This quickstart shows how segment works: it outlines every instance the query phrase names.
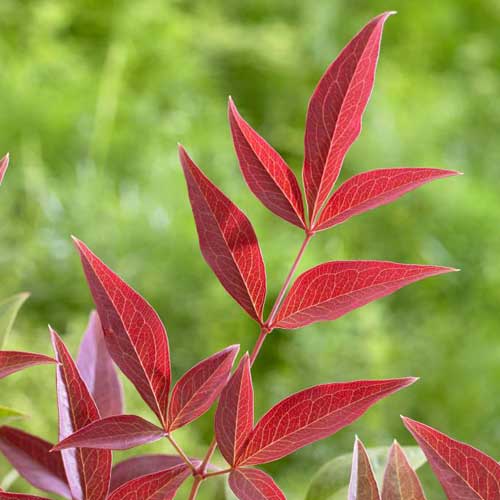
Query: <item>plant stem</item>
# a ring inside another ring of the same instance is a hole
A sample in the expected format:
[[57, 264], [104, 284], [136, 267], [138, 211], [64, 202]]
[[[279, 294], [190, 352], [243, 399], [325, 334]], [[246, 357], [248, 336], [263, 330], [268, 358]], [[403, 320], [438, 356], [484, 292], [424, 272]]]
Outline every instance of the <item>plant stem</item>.
[[201, 483], [203, 480], [202, 476], [195, 476], [192, 488], [189, 496], [189, 500], [195, 500], [200, 487]]
[[228, 469], [224, 469], [222, 470], [209, 473], [205, 474], [205, 479], [211, 477], [228, 474], [234, 469], [228, 468]]
[[196, 468], [188, 457], [170, 434], [166, 434], [168, 435], [166, 437], [171, 444], [175, 449], [178, 454], [191, 470], [194, 474], [196, 472]]

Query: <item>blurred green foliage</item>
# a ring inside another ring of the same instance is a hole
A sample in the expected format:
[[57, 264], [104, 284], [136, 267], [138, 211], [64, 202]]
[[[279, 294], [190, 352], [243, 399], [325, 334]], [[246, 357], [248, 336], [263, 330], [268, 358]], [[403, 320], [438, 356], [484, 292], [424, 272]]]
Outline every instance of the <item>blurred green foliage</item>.
[[[378, 259], [460, 266], [463, 272], [421, 282], [336, 321], [292, 332], [277, 332], [269, 339], [255, 368], [257, 416], [287, 394], [316, 383], [353, 379], [415, 375], [423, 377], [418, 384], [384, 401], [349, 429], [267, 467], [290, 498], [302, 498], [313, 473], [329, 459], [351, 449], [355, 431], [368, 446], [388, 445], [394, 436], [404, 444], [414, 444], [399, 421], [399, 413], [419, 419], [500, 458], [500, 400], [497, 396], [500, 377], [500, 228], [500, 140], [500, 53], [498, 49], [499, 3], [495, 0], [388, 1], [334, 0], [215, 0], [193, 1], [155, 0], [1, 0], [0, 5], [0, 152], [10, 151], [12, 163], [1, 190], [0, 261], [0, 298], [28, 289], [31, 293], [6, 347], [50, 353], [47, 323], [51, 322], [75, 351], [92, 303], [69, 237], [73, 232], [155, 305], [169, 330], [175, 377], [206, 355], [237, 341], [250, 350], [258, 329], [223, 291], [200, 255], [184, 182], [176, 156], [176, 141], [182, 142], [205, 171], [251, 217], [261, 242], [268, 272], [270, 300], [274, 299], [301, 241], [300, 231], [275, 218], [253, 198], [245, 186], [236, 163], [226, 119], [227, 96], [231, 93], [244, 116], [277, 148], [299, 174], [302, 159], [304, 119], [308, 98], [324, 69], [367, 20], [383, 10], [400, 10], [386, 26], [374, 95], [365, 116], [363, 133], [346, 158], [342, 179], [366, 169], [392, 166], [437, 166], [462, 170], [467, 175], [426, 186], [396, 203], [357, 218], [315, 238], [300, 269], [331, 259]], [[53, 367], [38, 367], [1, 381], [1, 402], [33, 415], [22, 427], [55, 441], [57, 433]], [[211, 414], [179, 434], [178, 439], [192, 455], [203, 453], [212, 434]], [[152, 417], [127, 384], [128, 410]], [[444, 498], [427, 468], [423, 475], [430, 498]], [[20, 479], [13, 486], [19, 491], [33, 491]], [[162, 451], [166, 444], [158, 442], [146, 449]], [[10, 469], [0, 460], [0, 478]], [[204, 485], [202, 500], [214, 496]]]

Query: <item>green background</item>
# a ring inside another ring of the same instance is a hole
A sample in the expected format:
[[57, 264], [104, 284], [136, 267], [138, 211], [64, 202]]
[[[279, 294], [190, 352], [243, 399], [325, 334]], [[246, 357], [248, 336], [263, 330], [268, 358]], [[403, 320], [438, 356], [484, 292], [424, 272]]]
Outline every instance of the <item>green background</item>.
[[[176, 142], [182, 142], [209, 176], [250, 216], [260, 240], [267, 268], [269, 302], [274, 299], [301, 242], [301, 231], [274, 217], [249, 193], [238, 169], [226, 119], [227, 96], [232, 94], [242, 114], [285, 158], [299, 175], [302, 160], [304, 118], [308, 99], [322, 72], [345, 44], [371, 17], [387, 9], [400, 11], [386, 25], [375, 89], [364, 119], [363, 133], [347, 156], [340, 180], [368, 169], [396, 166], [435, 166], [462, 170], [466, 176], [436, 182], [392, 204], [354, 219], [315, 238], [300, 269], [332, 259], [378, 259], [455, 266], [463, 272], [430, 279], [337, 320], [290, 332], [275, 332], [266, 343], [254, 371], [257, 416], [286, 395], [313, 384], [361, 378], [421, 376], [419, 383], [375, 406], [358, 423], [332, 437], [266, 467], [290, 498], [302, 498], [313, 473], [327, 460], [350, 449], [356, 432], [368, 447], [389, 444], [395, 436], [405, 445], [413, 442], [399, 420], [400, 413], [425, 422], [500, 459], [500, 341], [500, 223], [500, 139], [500, 60], [498, 46], [499, 4], [496, 0], [376, 1], [206, 0], [202, 1], [2, 0], [0, 4], [0, 151], [11, 151], [12, 163], [1, 190], [0, 259], [0, 298], [26, 289], [32, 292], [6, 348], [50, 352], [47, 322], [56, 328], [75, 352], [92, 304], [69, 234], [75, 234], [154, 304], [168, 328], [175, 377], [205, 356], [235, 342], [250, 350], [258, 329], [224, 291], [200, 255], [184, 181], [176, 156]], [[54, 441], [57, 433], [53, 367], [38, 367], [0, 381], [0, 403], [27, 411], [32, 417], [21, 426]], [[211, 413], [178, 434], [178, 439], [192, 455], [203, 455], [212, 433]], [[128, 411], [153, 417], [127, 384]], [[431, 498], [444, 499], [426, 467], [422, 473]], [[18, 491], [33, 491], [20, 479], [13, 486]], [[167, 450], [167, 445], [159, 442], [146, 450]], [[0, 460], [0, 477], [9, 471], [7, 464]], [[204, 485], [200, 499], [214, 497]]]

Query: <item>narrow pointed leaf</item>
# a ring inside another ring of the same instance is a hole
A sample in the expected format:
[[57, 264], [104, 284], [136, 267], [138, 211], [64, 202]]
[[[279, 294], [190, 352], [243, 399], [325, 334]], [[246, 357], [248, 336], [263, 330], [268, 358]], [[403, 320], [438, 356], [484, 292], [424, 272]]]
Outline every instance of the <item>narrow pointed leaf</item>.
[[[52, 344], [59, 364], [57, 368], [57, 395], [59, 415], [59, 441], [64, 439], [78, 430], [101, 418], [98, 409], [77, 369], [76, 365], [63, 342], [55, 331], [51, 329]], [[68, 449], [61, 452], [73, 500], [105, 500], [108, 493], [111, 469], [111, 452], [107, 450], [87, 449]]]
[[351, 473], [348, 496], [348, 500], [380, 500], [379, 490], [367, 452], [362, 442], [356, 438], [353, 453]]
[[301, 228], [305, 228], [303, 202], [300, 188], [294, 173], [281, 157], [240, 115], [232, 99], [230, 97], [228, 112], [234, 146], [242, 173], [250, 189], [259, 200], [271, 211], [285, 220]]
[[134, 385], [142, 397], [163, 423], [165, 422], [170, 384], [170, 363], [168, 339], [165, 328], [159, 317], [150, 304], [120, 278], [109, 268], [82, 242], [75, 239], [76, 246], [79, 250], [84, 270], [101, 322], [107, 347], [113, 360]]
[[105, 342], [101, 324], [98, 314], [94, 310], [90, 317], [88, 326], [80, 347], [77, 363], [78, 368], [83, 379], [87, 385], [99, 410], [101, 417], [106, 417], [123, 413], [123, 388]]
[[390, 450], [389, 454], [389, 458], [384, 477], [382, 491], [382, 500], [426, 500], [423, 490], [417, 475], [413, 469], [400, 445], [395, 441]]
[[500, 463], [473, 447], [455, 440], [431, 427], [408, 418], [403, 417], [404, 424], [411, 433], [426, 455], [429, 463], [447, 495], [449, 499], [472, 500], [491, 500], [500, 498]]
[[9, 164], [9, 154], [7, 153], [0, 161], [0, 186], [2, 183]]
[[415, 382], [416, 378], [358, 381], [320, 385], [309, 388], [286, 398], [276, 405], [257, 423], [235, 461], [238, 466], [253, 465], [275, 461], [307, 445], [331, 435], [358, 419], [374, 404], [381, 399]]
[[239, 500], [286, 500], [286, 497], [271, 477], [262, 471], [257, 469], [247, 468], [233, 470], [230, 474], [229, 479], [229, 486]]
[[169, 433], [183, 426], [203, 415], [208, 410], [219, 395], [229, 378], [234, 361], [239, 349], [238, 344], [227, 348], [200, 362], [183, 375], [174, 387], [171, 397], [168, 415], [168, 427]]
[[59, 452], [51, 453], [52, 444], [38, 437], [8, 426], [1, 426], [0, 431], [0, 450], [16, 471], [33, 486], [43, 491], [57, 494], [69, 499], [71, 496], [61, 455]]
[[61, 450], [71, 448], [90, 448], [114, 450], [125, 450], [148, 443], [156, 441], [167, 435], [164, 430], [136, 415], [117, 415], [94, 421], [64, 439], [54, 446], [54, 450]]
[[173, 499], [178, 489], [191, 472], [187, 465], [183, 464], [168, 469], [143, 476], [138, 477], [125, 483], [115, 490], [109, 495], [108, 500], [144, 500], [148, 499], [155, 500], [169, 500]]
[[3, 406], [0, 405], [0, 425], [4, 424], [9, 421], [18, 419], [22, 419], [27, 417], [27, 415], [17, 410]]
[[394, 263], [385, 261], [332, 261], [317, 266], [301, 274], [294, 283], [278, 312], [275, 327], [280, 328], [296, 329], [320, 321], [333, 320], [368, 303], [388, 295], [405, 286], [428, 277], [450, 272], [456, 270], [444, 267]]
[[56, 362], [54, 359], [44, 355], [35, 353], [15, 351], [0, 351], [0, 379], [29, 367], [45, 364], [51, 364]]
[[4, 492], [0, 490], [0, 500], [50, 500], [45, 497], [42, 497], [25, 494]]
[[237, 455], [253, 428], [254, 414], [254, 399], [249, 357], [247, 352], [242, 358], [238, 367], [222, 392], [219, 401], [215, 417], [215, 432], [218, 445], [221, 452], [227, 462], [231, 465], [235, 464]]
[[186, 181], [199, 239], [200, 248], [205, 259], [226, 290], [250, 316], [260, 323], [262, 318], [262, 310], [266, 293], [266, 277], [264, 263], [255, 232], [249, 220], [203, 173], [190, 158], [184, 148], [180, 147], [179, 154]]
[[0, 350], [4, 345], [9, 335], [16, 317], [20, 308], [29, 296], [29, 293], [20, 293], [0, 302]]
[[431, 168], [390, 168], [369, 171], [362, 173], [351, 178], [341, 185], [328, 201], [323, 210], [314, 229], [316, 231], [324, 230], [341, 223], [356, 215], [389, 203], [409, 192], [433, 180], [461, 174], [455, 171]]
[[373, 19], [353, 38], [323, 75], [310, 100], [307, 114], [305, 138], [305, 154], [303, 172], [303, 178], [309, 210], [310, 220], [314, 220], [321, 207], [326, 200], [339, 174], [345, 156], [350, 147], [360, 134], [362, 117], [372, 91], [384, 23], [391, 13], [384, 13]]

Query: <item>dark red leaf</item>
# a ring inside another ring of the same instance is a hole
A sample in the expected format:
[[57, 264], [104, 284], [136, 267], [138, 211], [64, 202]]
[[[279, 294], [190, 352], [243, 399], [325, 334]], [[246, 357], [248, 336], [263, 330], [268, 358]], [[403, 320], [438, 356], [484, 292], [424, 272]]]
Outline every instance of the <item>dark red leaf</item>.
[[9, 164], [9, 154], [7, 153], [0, 161], [0, 186], [2, 183]]
[[[51, 329], [52, 341], [57, 360], [59, 364], [57, 368], [57, 394], [59, 414], [59, 439], [62, 440], [92, 422], [101, 419], [98, 410], [73, 360], [66, 347], [56, 332]], [[106, 450], [84, 449], [70, 449], [61, 452], [68, 480], [72, 494], [74, 500], [104, 500], [108, 492], [111, 468], [111, 452]]]
[[0, 379], [19, 371], [32, 366], [55, 363], [55, 360], [45, 355], [35, 353], [14, 351], [0, 351]]
[[500, 463], [473, 447], [455, 440], [431, 427], [403, 416], [403, 422], [424, 452], [434, 472], [450, 499], [471, 500], [495, 500], [500, 499]]
[[294, 329], [320, 321], [333, 320], [368, 303], [388, 295], [409, 284], [428, 277], [450, 272], [456, 269], [444, 267], [394, 263], [385, 261], [332, 261], [317, 266], [305, 272], [298, 277], [293, 285], [279, 310], [274, 327]]
[[380, 497], [378, 487], [369, 457], [363, 444], [357, 437], [354, 446], [352, 466], [350, 482], [348, 496], [348, 500], [380, 500]]
[[60, 452], [50, 453], [52, 444], [42, 439], [17, 429], [3, 425], [0, 429], [0, 450], [11, 464], [23, 478], [35, 487], [46, 492], [58, 494], [66, 498], [72, 498], [67, 481], [63, 463]]
[[232, 99], [230, 97], [228, 112], [234, 146], [238, 157], [241, 170], [249, 187], [254, 194], [267, 208], [280, 217], [301, 228], [305, 228], [303, 202], [300, 187], [293, 172], [282, 158], [240, 115]]
[[4, 492], [0, 490], [0, 500], [50, 500], [45, 497], [42, 497], [24, 494]]
[[115, 490], [109, 495], [108, 500], [169, 500], [173, 499], [178, 489], [185, 480], [191, 474], [190, 470], [185, 463], [168, 469], [139, 477], [125, 483]]
[[163, 424], [165, 423], [171, 374], [168, 341], [165, 328], [159, 317], [150, 304], [120, 278], [109, 268], [82, 242], [74, 239], [80, 253], [83, 266], [101, 321], [107, 347], [113, 360], [131, 381], [145, 401], [155, 413]]
[[303, 178], [309, 210], [310, 221], [314, 220], [333, 187], [338, 176], [346, 153], [361, 131], [362, 116], [372, 91], [383, 27], [386, 20], [392, 13], [388, 12], [380, 15], [372, 20], [353, 38], [323, 75], [310, 100], [307, 114], [305, 138], [305, 155], [303, 171]]
[[307, 445], [331, 435], [358, 419], [374, 404], [381, 399], [415, 382], [416, 378], [359, 381], [318, 385], [299, 392], [283, 400], [266, 413], [256, 425], [238, 455], [236, 462], [237, 466], [255, 465], [275, 461]]
[[225, 387], [221, 394], [215, 416], [215, 432], [219, 449], [226, 460], [230, 465], [234, 465], [239, 451], [249, 435], [253, 427], [254, 413], [253, 389], [248, 352], [242, 358], [238, 367]]
[[388, 462], [385, 470], [382, 491], [382, 500], [425, 500], [425, 496], [421, 485], [417, 475], [410, 464], [403, 450], [395, 440], [390, 450]]
[[203, 173], [190, 158], [183, 147], [179, 145], [179, 155], [187, 183], [189, 195], [197, 229], [201, 251], [205, 259], [227, 291], [253, 319], [261, 323], [263, 306], [266, 293], [266, 277], [263, 259], [253, 227], [248, 219]]
[[461, 174], [459, 172], [432, 168], [390, 168], [368, 171], [352, 177], [339, 187], [326, 204], [314, 228], [315, 231], [321, 231], [341, 223], [354, 216], [375, 208], [389, 203], [420, 186], [437, 179]]
[[140, 417], [135, 415], [116, 415], [92, 422], [64, 439], [54, 446], [54, 450], [61, 450], [71, 448], [90, 448], [116, 450], [124, 450], [159, 440], [166, 435], [165, 431]]
[[183, 375], [174, 387], [170, 400], [168, 415], [168, 430], [171, 432], [198, 418], [208, 410], [219, 395], [227, 381], [230, 375], [234, 360], [239, 350], [239, 345], [233, 345], [200, 362]]
[[101, 324], [98, 314], [94, 310], [91, 314], [86, 332], [81, 344], [79, 354], [77, 360], [77, 365], [81, 375], [92, 395], [97, 405], [102, 418], [123, 413], [123, 389], [112, 360], [110, 356], [105, 342]]
[[286, 497], [271, 477], [262, 471], [257, 469], [245, 468], [233, 470], [230, 474], [229, 479], [229, 486], [239, 500], [286, 500]]

